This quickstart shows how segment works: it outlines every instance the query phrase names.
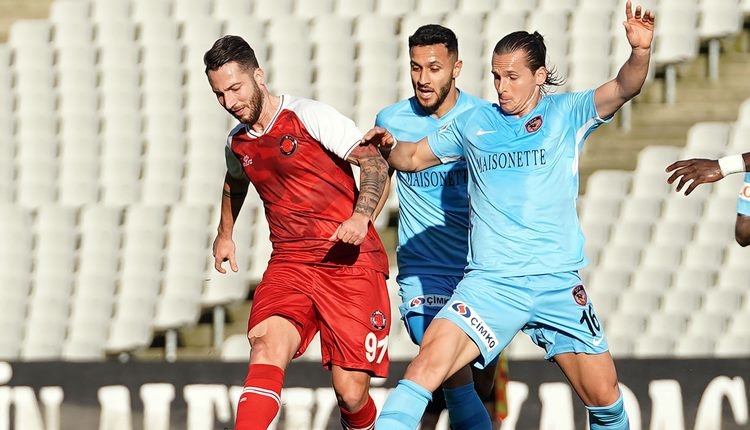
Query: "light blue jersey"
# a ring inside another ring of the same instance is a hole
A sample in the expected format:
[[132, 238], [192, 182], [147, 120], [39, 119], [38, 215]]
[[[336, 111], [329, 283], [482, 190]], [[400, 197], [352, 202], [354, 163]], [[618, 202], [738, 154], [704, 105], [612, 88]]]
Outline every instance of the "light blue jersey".
[[[468, 173], [463, 159], [452, 163], [443, 164], [418, 172], [396, 172], [399, 212], [397, 260], [399, 269], [397, 280], [401, 282], [408, 277], [429, 274], [462, 277], [467, 262], [469, 217], [467, 186]], [[459, 97], [454, 107], [440, 119], [424, 113], [414, 96], [382, 109], [376, 117], [376, 125], [387, 128], [398, 141], [415, 142], [447, 125], [462, 113], [479, 106], [490, 106], [489, 102], [459, 91]]]
[[606, 120], [598, 117], [593, 99], [594, 89], [586, 92], [545, 95], [531, 112], [520, 118], [503, 114], [498, 104], [487, 105], [458, 116], [450, 125], [431, 134], [428, 139], [432, 151], [444, 163], [463, 157], [469, 165], [469, 193], [472, 197], [470, 218], [471, 230], [468, 269], [498, 272], [504, 277], [520, 276], [575, 271], [587, 264], [583, 249], [584, 239], [577, 216], [576, 205], [579, 184], [578, 163], [584, 140], [588, 134]]
[[737, 206], [737, 212], [738, 214], [750, 216], [750, 173], [746, 173], [744, 177], [744, 183], [739, 196]]

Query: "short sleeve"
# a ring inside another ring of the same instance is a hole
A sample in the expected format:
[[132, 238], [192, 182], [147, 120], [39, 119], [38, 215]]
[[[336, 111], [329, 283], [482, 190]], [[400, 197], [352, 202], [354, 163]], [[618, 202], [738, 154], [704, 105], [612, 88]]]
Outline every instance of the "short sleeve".
[[297, 105], [291, 107], [300, 119], [311, 136], [318, 141], [328, 150], [334, 153], [343, 159], [347, 158], [352, 151], [360, 142], [364, 134], [361, 130], [359, 130], [353, 121], [339, 112], [331, 106], [323, 103], [307, 99], [299, 99]]
[[225, 156], [228, 174], [234, 178], [239, 179], [247, 179], [247, 178], [240, 162], [230, 148], [227, 145], [225, 148]]
[[443, 164], [456, 161], [464, 156], [463, 138], [462, 127], [463, 121], [461, 120], [464, 115], [460, 116], [427, 137], [430, 148], [435, 155]]
[[737, 213], [750, 216], [750, 173], [746, 173], [744, 177], [744, 182], [740, 191], [737, 206]]

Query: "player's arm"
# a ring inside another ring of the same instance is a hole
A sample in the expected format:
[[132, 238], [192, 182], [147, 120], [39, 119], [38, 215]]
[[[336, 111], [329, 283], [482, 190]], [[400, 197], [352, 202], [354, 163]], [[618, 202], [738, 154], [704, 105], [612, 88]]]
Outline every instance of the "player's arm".
[[666, 172], [673, 172], [667, 180], [670, 185], [679, 179], [675, 191], [680, 192], [684, 186], [690, 182], [689, 186], [685, 190], [685, 195], [689, 195], [698, 185], [705, 183], [712, 183], [718, 181], [730, 174], [746, 172], [750, 170], [750, 152], [747, 153], [731, 155], [723, 157], [717, 160], [711, 159], [696, 159], [680, 160], [673, 163], [666, 167]]
[[735, 238], [738, 244], [743, 247], [750, 245], [750, 216], [744, 214], [738, 213], [737, 216], [735, 226]]
[[377, 219], [384, 207], [390, 194], [391, 190], [392, 177], [394, 170], [393, 168], [389, 168], [385, 185], [382, 195], [374, 212], [372, 217], [373, 221]]
[[423, 170], [441, 163], [432, 151], [429, 145], [426, 137], [417, 142], [398, 142], [387, 129], [380, 127], [375, 127], [364, 135], [362, 142], [377, 147], [390, 166], [396, 170], [413, 172]]
[[364, 215], [369, 220], [373, 219], [380, 201], [386, 199], [384, 193], [389, 171], [388, 165], [380, 155], [376, 148], [370, 145], [358, 145], [352, 150], [347, 159], [351, 163], [359, 166], [360, 172], [360, 192], [354, 209], [354, 213]]
[[227, 151], [227, 158], [228, 170], [225, 176], [222, 193], [222, 197], [220, 209], [220, 218], [216, 237], [214, 240], [212, 249], [215, 262], [215, 269], [221, 273], [226, 273], [226, 271], [222, 266], [223, 261], [229, 261], [231, 270], [237, 273], [238, 269], [236, 261], [235, 250], [236, 248], [232, 238], [234, 225], [243, 204], [249, 188], [249, 182], [243, 173], [241, 176], [237, 170], [239, 163], [235, 164], [236, 158]]
[[388, 166], [375, 147], [368, 145], [357, 145], [347, 157], [347, 161], [360, 167], [360, 188], [358, 197], [351, 217], [340, 224], [336, 230], [328, 240], [333, 241], [340, 241], [354, 245], [360, 245], [364, 240], [368, 231], [369, 223], [373, 221], [380, 201], [385, 199], [384, 191], [386, 182], [388, 178]]
[[598, 115], [602, 118], [606, 118], [612, 115], [625, 103], [640, 92], [646, 78], [649, 64], [651, 44], [653, 39], [654, 29], [654, 13], [648, 9], [642, 12], [641, 5], [636, 6], [634, 14], [631, 8], [631, 1], [626, 2], [626, 20], [624, 24], [628, 41], [632, 49], [629, 57], [619, 71], [616, 77], [597, 88], [594, 95], [594, 99]]

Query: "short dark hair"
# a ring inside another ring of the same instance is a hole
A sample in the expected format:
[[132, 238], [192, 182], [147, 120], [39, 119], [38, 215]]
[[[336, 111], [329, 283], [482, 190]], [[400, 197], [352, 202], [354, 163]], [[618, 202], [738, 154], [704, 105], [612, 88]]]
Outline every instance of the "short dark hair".
[[413, 35], [409, 36], [408, 41], [408, 47], [410, 49], [416, 46], [426, 46], [440, 44], [445, 45], [450, 55], [451, 54], [458, 55], [458, 42], [455, 33], [450, 29], [437, 24], [427, 24], [418, 28]]
[[236, 62], [244, 70], [248, 71], [260, 67], [253, 49], [242, 37], [233, 35], [225, 35], [215, 41], [213, 45], [204, 55], [205, 72], [213, 71], [217, 70], [224, 65], [230, 62]]
[[538, 32], [530, 33], [526, 31], [517, 31], [508, 34], [498, 41], [493, 51], [497, 55], [508, 54], [521, 49], [526, 55], [527, 65], [532, 72], [536, 72], [540, 67], [546, 67], [548, 74], [544, 85], [553, 86], [559, 86], [563, 84], [563, 80], [557, 76], [556, 71], [546, 65], [547, 49], [542, 35]]

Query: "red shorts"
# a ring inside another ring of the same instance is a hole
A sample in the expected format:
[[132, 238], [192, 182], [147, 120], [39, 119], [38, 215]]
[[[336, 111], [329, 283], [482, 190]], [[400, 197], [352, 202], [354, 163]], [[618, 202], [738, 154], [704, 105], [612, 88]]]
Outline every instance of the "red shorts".
[[301, 342], [295, 358], [304, 353], [316, 333], [320, 331], [322, 363], [327, 368], [336, 365], [346, 369], [366, 371], [374, 376], [386, 377], [389, 363], [387, 347], [391, 321], [389, 298], [384, 274], [373, 269], [358, 267], [332, 267], [308, 265], [297, 263], [270, 263], [254, 294], [247, 331], [270, 316], [281, 316], [291, 321], [297, 328], [301, 337]]

